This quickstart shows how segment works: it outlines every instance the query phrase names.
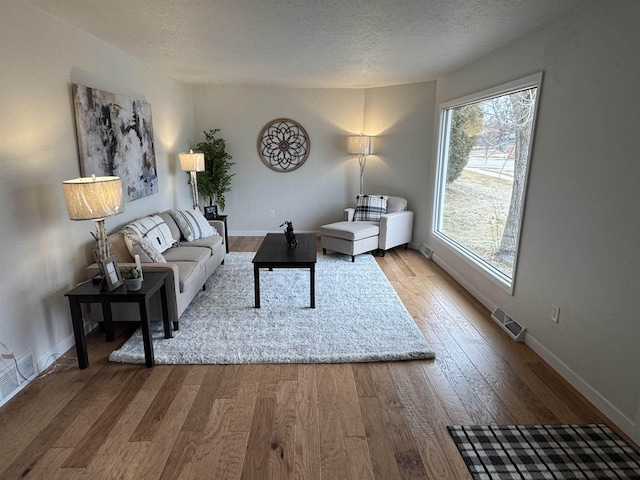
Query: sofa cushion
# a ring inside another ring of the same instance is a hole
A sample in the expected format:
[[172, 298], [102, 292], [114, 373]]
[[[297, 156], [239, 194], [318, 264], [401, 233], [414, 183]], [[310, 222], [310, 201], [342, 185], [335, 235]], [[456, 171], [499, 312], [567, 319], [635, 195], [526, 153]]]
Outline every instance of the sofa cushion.
[[407, 211], [407, 201], [404, 197], [388, 196], [387, 203], [387, 209], [386, 213], [390, 213], [403, 211]]
[[180, 241], [182, 237], [182, 233], [179, 227], [174, 219], [170, 213], [170, 211], [166, 211], [158, 214], [165, 222], [169, 228], [171, 232], [172, 237], [175, 243]]
[[148, 241], [134, 234], [129, 230], [124, 230], [123, 233], [124, 237], [124, 241], [131, 256], [135, 259], [135, 255], [139, 255], [141, 262], [146, 263], [166, 263], [165, 257]]
[[321, 226], [320, 232], [322, 236], [338, 238], [351, 241], [356, 241], [379, 235], [379, 224], [376, 222], [356, 222], [343, 221]]
[[196, 262], [194, 263], [205, 262], [211, 255], [211, 251], [207, 248], [200, 247], [186, 246], [184, 244], [179, 247], [169, 249], [162, 254], [168, 262]]
[[191, 288], [194, 282], [200, 277], [198, 273], [203, 267], [199, 264], [195, 262], [185, 261], [180, 261], [176, 262], [173, 262], [177, 265], [179, 274], [179, 287], [181, 293]]
[[162, 218], [158, 214], [141, 218], [126, 225], [124, 230], [132, 233], [137, 236], [150, 242], [157, 251], [161, 253], [173, 246], [175, 242], [170, 229]]
[[134, 258], [130, 253], [125, 241], [123, 231], [118, 231], [107, 236], [107, 240], [110, 245], [111, 256], [114, 258], [117, 263], [129, 263], [133, 262]]
[[212, 253], [216, 251], [223, 243], [223, 237], [217, 234], [212, 236], [203, 238], [189, 242], [183, 242], [182, 246], [206, 247], [210, 249]]
[[359, 194], [357, 197], [357, 204], [354, 216], [354, 221], [379, 221], [381, 216], [387, 212], [387, 201], [388, 197], [383, 195], [369, 195]]

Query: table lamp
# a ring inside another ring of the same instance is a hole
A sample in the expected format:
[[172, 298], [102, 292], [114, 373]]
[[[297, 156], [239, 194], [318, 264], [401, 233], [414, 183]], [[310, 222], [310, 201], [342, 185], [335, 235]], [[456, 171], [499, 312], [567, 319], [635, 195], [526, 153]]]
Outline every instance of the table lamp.
[[205, 171], [205, 159], [203, 153], [194, 153], [192, 149], [189, 153], [180, 153], [179, 156], [180, 166], [181, 170], [190, 172], [190, 180], [192, 192], [193, 208], [198, 209], [199, 207], [197, 185], [197, 177], [196, 172], [200, 172]]
[[107, 238], [105, 224], [106, 217], [119, 214], [124, 211], [122, 187], [120, 178], [116, 176], [92, 177], [84, 177], [63, 181], [63, 187], [68, 214], [71, 220], [95, 220], [97, 234], [92, 234], [97, 241], [98, 261], [102, 261], [110, 256], [110, 248]]

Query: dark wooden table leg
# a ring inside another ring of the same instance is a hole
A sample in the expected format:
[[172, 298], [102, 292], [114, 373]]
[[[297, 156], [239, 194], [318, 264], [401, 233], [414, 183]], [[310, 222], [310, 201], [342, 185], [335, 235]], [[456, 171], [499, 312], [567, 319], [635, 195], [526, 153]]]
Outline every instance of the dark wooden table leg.
[[311, 304], [311, 308], [315, 308], [315, 264], [312, 264], [310, 268], [310, 292]]
[[164, 328], [165, 339], [172, 338], [171, 321], [169, 317], [168, 303], [167, 296], [166, 282], [162, 282], [164, 283], [160, 289], [161, 302], [162, 308], [162, 313]]
[[72, 322], [75, 340], [76, 349], [78, 364], [80, 369], [84, 369], [88, 367], [89, 363], [83, 322], [80, 302], [75, 298], [70, 296], [69, 299]]
[[104, 328], [107, 342], [112, 342], [114, 339], [114, 329], [112, 315], [112, 309], [110, 301], [101, 302], [102, 308]]
[[155, 363], [153, 349], [153, 344], [150, 329], [150, 324], [148, 316], [148, 312], [149, 308], [147, 300], [140, 300], [139, 305], [141, 324], [146, 365], [148, 367], [152, 367]]
[[260, 308], [260, 296], [259, 275], [259, 268], [257, 264], [254, 264], [254, 277], [255, 299], [255, 308]]

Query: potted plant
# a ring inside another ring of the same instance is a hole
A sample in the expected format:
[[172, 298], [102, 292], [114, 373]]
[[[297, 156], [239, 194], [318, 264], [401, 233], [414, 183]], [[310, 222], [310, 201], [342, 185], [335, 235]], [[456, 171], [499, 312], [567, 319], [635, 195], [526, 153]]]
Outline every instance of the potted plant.
[[216, 133], [221, 129], [213, 129], [208, 132], [204, 131], [205, 141], [198, 144], [196, 148], [204, 154], [205, 158], [205, 172], [197, 172], [197, 179], [198, 191], [210, 205], [205, 206], [205, 216], [210, 219], [219, 213], [218, 209], [222, 212], [226, 207], [225, 194], [231, 190], [231, 178], [236, 174], [229, 174], [231, 168], [235, 163], [231, 162], [232, 156], [226, 152], [226, 145], [224, 139], [215, 137]]
[[134, 266], [128, 269], [121, 271], [122, 276], [126, 287], [128, 291], [136, 291], [140, 289], [142, 284], [142, 269]]

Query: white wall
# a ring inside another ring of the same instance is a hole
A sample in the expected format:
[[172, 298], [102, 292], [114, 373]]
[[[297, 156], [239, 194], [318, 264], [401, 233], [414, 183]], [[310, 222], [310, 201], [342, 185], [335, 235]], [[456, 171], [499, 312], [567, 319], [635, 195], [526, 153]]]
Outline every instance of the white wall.
[[111, 230], [142, 214], [174, 206], [188, 207], [190, 203], [189, 186], [174, 180], [185, 175], [176, 168], [176, 152], [186, 149], [193, 138], [193, 120], [191, 88], [173, 81], [120, 51], [18, 0], [3, 0], [0, 18], [0, 53], [2, 73], [0, 81], [0, 160], [3, 169], [0, 178], [0, 241], [2, 246], [0, 288], [0, 339], [19, 356], [31, 350], [41, 368], [51, 362], [50, 354], [62, 353], [73, 345], [69, 308], [64, 293], [83, 278], [84, 267], [91, 261], [90, 251], [94, 243], [89, 232], [95, 228], [93, 222], [73, 222], [68, 219], [62, 192], [62, 180], [80, 176], [71, 88], [71, 83], [79, 83], [150, 102], [152, 109], [159, 188], [158, 194], [126, 204], [124, 214], [107, 219], [107, 228]]
[[[455, 257], [432, 237], [429, 242], [440, 261], [490, 308], [499, 304], [528, 328], [527, 342], [593, 401], [616, 423], [640, 441], [640, 347], [640, 326], [637, 296], [640, 261], [637, 244], [640, 237], [639, 193], [640, 165], [638, 161], [640, 121], [637, 99], [640, 71], [636, 48], [640, 43], [637, 21], [640, 17], [640, 3], [633, 1], [606, 2], [598, 1], [572, 18], [566, 19], [547, 29], [536, 32], [515, 43], [438, 80], [437, 98], [439, 103], [540, 71], [544, 72], [538, 123], [531, 166], [518, 269], [514, 295], [509, 295]], [[552, 303], [561, 307], [559, 324], [555, 324], [549, 319]]]
[[[281, 231], [280, 224], [286, 220], [292, 221], [296, 231], [318, 231], [321, 224], [341, 220], [343, 207], [354, 204], [359, 185], [359, 170], [357, 157], [346, 154], [346, 135], [360, 133], [363, 126], [364, 91], [356, 89], [289, 89], [266, 87], [198, 86], [193, 91], [196, 142], [204, 140], [203, 131], [220, 128], [219, 136], [225, 139], [228, 151], [236, 164], [233, 169], [232, 191], [225, 196], [229, 230], [232, 235], [254, 235]], [[303, 125], [310, 138], [310, 155], [302, 166], [290, 173], [277, 172], [265, 166], [258, 156], [257, 141], [259, 133], [266, 124], [277, 118], [289, 118]], [[275, 210], [275, 218], [269, 218], [269, 210]]]
[[[208, 86], [194, 87], [194, 110], [197, 141], [204, 140], [203, 131], [218, 127], [236, 164], [232, 171], [236, 173], [226, 202], [230, 234], [255, 235], [271, 231], [280, 231], [279, 225], [285, 220], [293, 221], [295, 230], [317, 232], [322, 224], [340, 220], [344, 206], [354, 206], [359, 187], [359, 168], [357, 157], [346, 153], [346, 136], [362, 132], [376, 136], [376, 154], [368, 157], [365, 172], [365, 192], [384, 193], [406, 196], [411, 206], [419, 207], [427, 201], [426, 181], [432, 144], [433, 115], [435, 100], [435, 82], [371, 89], [287, 89], [267, 87], [230, 87]], [[267, 168], [260, 160], [257, 151], [257, 136], [268, 121], [282, 117], [290, 118], [300, 123], [308, 132], [311, 142], [311, 153], [305, 164], [294, 172], [280, 173]], [[426, 215], [422, 215], [416, 222], [415, 238], [426, 239], [427, 233]], [[268, 218], [269, 210], [275, 210], [275, 219]]]
[[368, 89], [365, 95], [365, 128], [368, 134], [377, 135], [376, 144], [376, 154], [368, 158], [365, 174], [365, 185], [368, 192], [401, 196], [407, 198], [409, 208], [415, 211], [413, 237], [414, 247], [426, 241], [430, 229], [429, 219], [430, 193], [429, 170], [433, 146], [433, 140], [436, 82], [427, 82], [414, 84]]

